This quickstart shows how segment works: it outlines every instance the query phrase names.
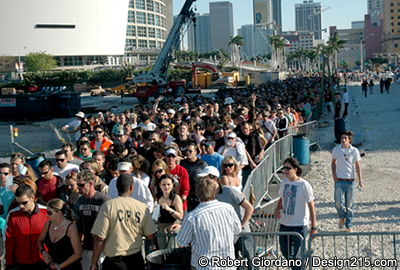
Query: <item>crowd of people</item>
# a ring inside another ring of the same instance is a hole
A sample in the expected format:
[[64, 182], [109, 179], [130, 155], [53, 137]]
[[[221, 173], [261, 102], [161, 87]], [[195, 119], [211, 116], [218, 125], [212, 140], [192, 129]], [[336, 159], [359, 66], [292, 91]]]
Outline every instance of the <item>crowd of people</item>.
[[[264, 152], [274, 141], [287, 135], [289, 126], [311, 121], [312, 107], [320, 102], [321, 90], [321, 79], [317, 77], [300, 77], [266, 84], [246, 90], [221, 90], [214, 97], [194, 96], [182, 96], [175, 99], [158, 97], [152, 105], [137, 105], [132, 109], [119, 114], [107, 112], [88, 117], [82, 112], [77, 113], [75, 119], [64, 126], [61, 130], [74, 134], [75, 142], [65, 142], [51, 159], [44, 159], [36, 169], [28, 165], [23, 154], [17, 152], [11, 156], [10, 163], [0, 164], [2, 187], [0, 192], [1, 206], [0, 226], [5, 237], [5, 264], [7, 269], [44, 269], [97, 269], [101, 264], [104, 269], [126, 269], [132, 264], [144, 270], [144, 261], [141, 253], [143, 236], [147, 238], [146, 251], [176, 246], [175, 239], [166, 237], [153, 238], [155, 232], [179, 232], [181, 221], [186, 236], [180, 235], [177, 240], [183, 245], [189, 243], [189, 232], [185, 224], [196, 221], [189, 213], [201, 213], [203, 207], [209, 212], [207, 201], [215, 199], [233, 205], [232, 212], [222, 213], [229, 216], [226, 221], [232, 219], [235, 233], [250, 230], [248, 222], [253, 212], [252, 198], [245, 198], [242, 190], [250, 173], [264, 157]], [[251, 239], [242, 236], [227, 252], [241, 252], [242, 256], [250, 258], [253, 254]], [[211, 179], [217, 193], [213, 195], [207, 194], [203, 178]]]

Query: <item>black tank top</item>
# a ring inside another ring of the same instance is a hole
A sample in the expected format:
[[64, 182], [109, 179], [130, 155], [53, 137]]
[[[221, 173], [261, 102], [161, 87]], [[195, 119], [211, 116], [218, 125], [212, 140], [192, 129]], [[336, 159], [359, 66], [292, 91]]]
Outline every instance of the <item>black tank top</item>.
[[[48, 231], [44, 242], [47, 248], [48, 248], [48, 252], [51, 257], [53, 262], [59, 264], [63, 263], [66, 260], [74, 253], [72, 245], [69, 237], [68, 236], [68, 232], [70, 227], [72, 223], [70, 223], [67, 228], [65, 235], [57, 241], [56, 242], [52, 242], [50, 238], [49, 231], [48, 229]], [[76, 269], [78, 270], [82, 270], [80, 260], [78, 260], [73, 263], [62, 269], [72, 270]], [[51, 221], [49, 224], [49, 230], [50, 228]]]
[[[160, 215], [158, 219], [158, 222], [161, 223], [171, 223], [175, 222], [176, 218], [173, 217], [167, 210], [160, 208]], [[171, 205], [170, 204], [170, 209], [171, 207], [174, 211], [175, 209], [175, 207]], [[172, 203], [175, 197], [171, 199]]]

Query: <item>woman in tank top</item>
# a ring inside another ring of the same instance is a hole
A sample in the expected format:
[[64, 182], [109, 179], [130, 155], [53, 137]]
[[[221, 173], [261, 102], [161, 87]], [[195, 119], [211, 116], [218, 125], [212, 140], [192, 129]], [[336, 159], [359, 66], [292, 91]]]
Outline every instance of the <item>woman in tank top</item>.
[[240, 171], [239, 165], [235, 158], [232, 156], [226, 156], [222, 162], [222, 171], [221, 184], [225, 186], [227, 186], [236, 190], [241, 193], [242, 191], [242, 187], [241, 180], [239, 176], [239, 169]]
[[[183, 211], [182, 200], [178, 194], [176, 194], [174, 187], [174, 181], [172, 175], [166, 174], [160, 177], [159, 183], [157, 187], [157, 195], [156, 195], [158, 203], [160, 206], [160, 215], [158, 219], [158, 232], [165, 233], [177, 233], [171, 230], [171, 226], [175, 223], [180, 222], [183, 218]], [[175, 238], [171, 239], [164, 237], [158, 237], [158, 244], [160, 249], [176, 247]]]
[[82, 253], [81, 244], [77, 228], [73, 221], [73, 216], [72, 212], [62, 200], [57, 198], [49, 201], [47, 205], [47, 212], [49, 219], [44, 226], [37, 243], [45, 262], [49, 267], [49, 269], [59, 269], [82, 270], [80, 260]]

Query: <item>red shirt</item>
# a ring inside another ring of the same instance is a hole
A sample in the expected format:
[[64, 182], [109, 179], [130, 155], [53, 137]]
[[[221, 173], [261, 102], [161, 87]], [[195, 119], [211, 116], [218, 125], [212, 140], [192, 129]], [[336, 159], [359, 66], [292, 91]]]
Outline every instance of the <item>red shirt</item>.
[[6, 265], [9, 266], [15, 264], [34, 264], [43, 262], [43, 258], [37, 246], [37, 240], [44, 226], [48, 219], [45, 206], [38, 204], [36, 204], [35, 210], [30, 215], [21, 211], [19, 207], [15, 208], [10, 211], [7, 221], [7, 227], [5, 235], [6, 236], [5, 243], [6, 252], [5, 256], [6, 260]]
[[[183, 167], [179, 165], [175, 165], [177, 166], [172, 170], [169, 172], [173, 175], [174, 175], [178, 176], [179, 184], [180, 184], [179, 195], [182, 197], [184, 194], [187, 197], [189, 194], [190, 187], [189, 180], [189, 176], [187, 170]], [[187, 200], [183, 201], [183, 210], [187, 210]]]
[[36, 182], [38, 187], [39, 197], [40, 197], [44, 200], [43, 201], [47, 203], [50, 199], [57, 198], [57, 188], [61, 186], [62, 184], [61, 178], [58, 177], [54, 175], [50, 180], [44, 179], [46, 178], [41, 178]]

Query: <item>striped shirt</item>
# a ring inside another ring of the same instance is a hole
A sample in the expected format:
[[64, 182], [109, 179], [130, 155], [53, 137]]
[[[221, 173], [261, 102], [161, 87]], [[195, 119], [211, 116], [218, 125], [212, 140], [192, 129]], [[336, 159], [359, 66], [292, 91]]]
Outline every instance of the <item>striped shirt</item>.
[[241, 223], [233, 207], [229, 204], [212, 200], [214, 201], [203, 202], [198, 205], [197, 208], [188, 214], [183, 221], [182, 226], [177, 236], [177, 241], [180, 246], [187, 246], [191, 243], [192, 249], [191, 265], [198, 269], [205, 270], [236, 269], [234, 268], [220, 267], [208, 265], [207, 267], [201, 267], [197, 264], [200, 257], [204, 256], [210, 259], [213, 256], [221, 258], [228, 258], [235, 259], [234, 250], [234, 236], [239, 234], [241, 231]]

